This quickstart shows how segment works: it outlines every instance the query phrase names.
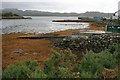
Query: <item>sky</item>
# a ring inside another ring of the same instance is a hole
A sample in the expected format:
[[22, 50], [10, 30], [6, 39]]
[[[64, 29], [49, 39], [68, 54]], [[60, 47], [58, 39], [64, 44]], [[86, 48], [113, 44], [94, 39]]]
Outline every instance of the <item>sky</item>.
[[15, 8], [23, 10], [36, 10], [43, 11], [58, 12], [70, 12], [83, 13], [87, 11], [96, 11], [108, 13], [113, 13], [117, 11], [118, 9], [118, 3], [120, 0], [2, 0], [2, 8]]

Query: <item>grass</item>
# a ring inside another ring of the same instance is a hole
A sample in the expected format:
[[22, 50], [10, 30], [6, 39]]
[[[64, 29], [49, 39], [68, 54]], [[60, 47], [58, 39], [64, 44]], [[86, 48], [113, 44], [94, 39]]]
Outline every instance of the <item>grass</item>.
[[[49, 59], [46, 60], [44, 64], [45, 64], [44, 70], [41, 70], [39, 66], [38, 67], [38, 62], [33, 60], [24, 60], [16, 62], [16, 64], [10, 64], [3, 72], [3, 77], [4, 79], [9, 78], [17, 78], [19, 80], [21, 78], [29, 79], [32, 78], [77, 78], [101, 78], [105, 76], [103, 74], [101, 77], [101, 71], [105, 68], [109, 70], [110, 69], [118, 69], [119, 65], [120, 66], [118, 63], [120, 63], [119, 57], [120, 55], [120, 44], [117, 43], [110, 46], [109, 45], [109, 49], [106, 49], [102, 51], [99, 53], [95, 53], [92, 51], [86, 51], [86, 53], [83, 53], [83, 55], [82, 59], [78, 58], [80, 57], [72, 53], [73, 52], [69, 49], [59, 51], [53, 50], [51, 51], [52, 55]], [[114, 74], [118, 74], [117, 78], [118, 77], [119, 78], [120, 71], [118, 70], [118, 73], [114, 73]], [[111, 77], [111, 74], [108, 75]], [[76, 60], [79, 59], [78, 61]], [[116, 77], [115, 75], [114, 78]]]

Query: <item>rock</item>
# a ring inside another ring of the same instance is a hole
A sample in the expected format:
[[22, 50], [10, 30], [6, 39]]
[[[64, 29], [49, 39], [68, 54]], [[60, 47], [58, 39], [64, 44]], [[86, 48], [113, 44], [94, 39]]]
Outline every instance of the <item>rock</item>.
[[27, 54], [29, 53], [24, 53]]
[[35, 52], [32, 54], [36, 55], [39, 53]]
[[60, 40], [60, 39], [55, 41], [54, 44], [54, 46], [62, 48], [71, 48], [69, 49], [74, 50], [85, 51], [87, 48], [87, 50], [91, 50], [96, 53], [98, 53], [105, 49], [106, 47], [107, 49], [109, 45], [113, 43], [118, 41], [117, 37], [110, 37], [114, 35], [113, 34], [103, 34], [99, 35], [91, 35], [87, 38], [80, 38], [82, 37], [74, 38], [70, 37], [72, 38], [65, 38]]
[[16, 49], [12, 52], [21, 54], [25, 51], [21, 49], [20, 49]]

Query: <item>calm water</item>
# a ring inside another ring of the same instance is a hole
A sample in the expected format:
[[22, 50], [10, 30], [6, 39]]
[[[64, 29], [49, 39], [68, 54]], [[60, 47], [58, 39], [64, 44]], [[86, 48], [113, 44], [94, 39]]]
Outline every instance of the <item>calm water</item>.
[[71, 19], [77, 19], [77, 17], [32, 17], [32, 19], [16, 19], [12, 20], [12, 19], [7, 20], [9, 19], [0, 20], [1, 23], [2, 21], [2, 33], [6, 33], [17, 32], [26, 32], [30, 33], [34, 32], [39, 33], [45, 33], [50, 32], [63, 30], [70, 29], [86, 28], [89, 24], [85, 23], [75, 22], [52, 22], [52, 20], [56, 20]]

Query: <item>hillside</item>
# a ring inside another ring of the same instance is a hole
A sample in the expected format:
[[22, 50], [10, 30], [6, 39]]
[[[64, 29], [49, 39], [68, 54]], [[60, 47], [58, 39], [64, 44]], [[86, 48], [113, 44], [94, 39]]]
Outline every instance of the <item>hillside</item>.
[[87, 11], [86, 13], [81, 13], [80, 16], [84, 16], [87, 17], [85, 16], [90, 17], [98, 16], [105, 17], [110, 17], [114, 14], [112, 13], [106, 13], [94, 11], [90, 12]]
[[11, 12], [19, 15], [26, 16], [75, 16], [79, 17], [77, 16], [84, 17], [92, 17], [97, 16], [108, 17], [112, 16], [113, 13], [105, 13], [93, 11], [89, 12], [81, 13], [66, 13], [52, 12], [39, 11], [35, 10], [24, 10], [26, 11], [15, 9], [2, 9], [2, 13], [4, 14], [5, 13]]

